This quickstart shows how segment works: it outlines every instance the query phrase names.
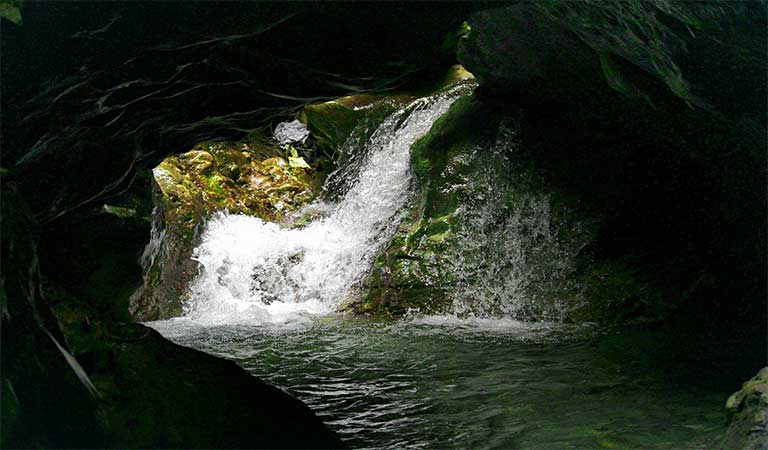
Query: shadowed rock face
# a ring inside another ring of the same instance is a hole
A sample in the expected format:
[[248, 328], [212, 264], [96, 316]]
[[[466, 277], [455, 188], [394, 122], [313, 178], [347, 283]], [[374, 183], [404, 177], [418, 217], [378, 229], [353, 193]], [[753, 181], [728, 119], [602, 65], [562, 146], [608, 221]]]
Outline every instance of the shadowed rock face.
[[534, 104], [553, 99], [575, 101], [609, 87], [627, 98], [639, 98], [657, 107], [663, 106], [665, 96], [674, 96], [687, 104], [736, 118], [746, 117], [765, 126], [766, 60], [764, 35], [766, 15], [764, 2], [713, 2], [702, 4], [674, 1], [646, 2], [630, 1], [617, 4], [588, 0], [581, 2], [525, 2], [502, 8], [485, 10], [472, 15], [467, 21], [474, 31], [459, 45], [459, 57], [466, 68], [475, 74], [482, 85], [497, 93], [505, 92], [516, 97], [519, 103]]
[[760, 450], [768, 449], [768, 367], [763, 369], [752, 379], [744, 383], [742, 389], [731, 396], [728, 400], [726, 406], [726, 412], [729, 427], [721, 447], [727, 449]]
[[20, 198], [13, 183], [2, 179], [2, 275], [0, 279], [0, 313], [2, 317], [2, 406], [0, 446], [4, 448], [29, 447], [47, 448], [74, 444], [83, 447], [97, 447], [102, 440], [100, 430], [94, 429], [96, 399], [88, 392], [87, 381], [78, 379], [74, 366], [69, 365], [71, 356], [56, 320], [46, 305], [40, 285], [40, 272], [36, 252], [37, 243], [32, 235], [34, 224], [29, 210]]
[[[152, 167], [165, 156], [207, 140], [237, 140], [256, 128], [269, 127], [307, 104], [356, 92], [393, 88], [414, 78], [438, 74], [454, 60], [450, 51], [441, 49], [446, 37], [457, 28], [467, 13], [467, 4], [438, 9], [424, 5], [372, 5], [281, 3], [226, 4], [206, 3], [179, 5], [156, 3], [110, 4], [94, 3], [29, 4], [24, 10], [24, 27], [4, 26], [3, 103], [4, 164], [23, 174], [39, 174], [32, 180], [22, 175], [24, 193], [37, 217], [47, 220], [128, 184], [136, 166]], [[174, 26], [167, 26], [168, 17], [173, 17]]]
[[[680, 325], [725, 330], [745, 336], [765, 335], [766, 193], [766, 46], [765, 42], [766, 14], [764, 2], [693, 4], [682, 2], [623, 2], [619, 4], [587, 1], [526, 3], [478, 12], [467, 20], [473, 31], [459, 43], [459, 60], [478, 78], [480, 99], [496, 108], [499, 114], [512, 114], [522, 106], [521, 143], [544, 169], [545, 182], [581, 200], [583, 207], [605, 218], [593, 242], [583, 252], [601, 261], [617, 261], [661, 291], [664, 307]], [[621, 320], [646, 314], [648, 306], [634, 300], [627, 302]]]
[[[324, 425], [306, 405], [277, 388], [260, 381], [232, 362], [171, 343], [151, 329], [137, 324], [107, 326], [99, 338], [100, 343], [80, 350], [79, 357], [102, 396], [98, 404], [96, 426], [104, 433], [104, 446], [129, 448], [242, 448], [244, 444], [254, 448], [339, 448], [344, 446], [337, 436]], [[73, 320], [68, 326], [81, 326]]]

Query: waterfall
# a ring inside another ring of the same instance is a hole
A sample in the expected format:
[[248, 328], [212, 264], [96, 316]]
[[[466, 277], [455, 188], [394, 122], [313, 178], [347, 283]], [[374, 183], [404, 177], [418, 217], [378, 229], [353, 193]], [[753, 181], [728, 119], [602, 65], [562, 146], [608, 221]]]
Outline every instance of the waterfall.
[[200, 244], [193, 256], [201, 265], [201, 272], [192, 284], [190, 297], [185, 308], [185, 316], [197, 320], [219, 322], [241, 322], [283, 321], [302, 313], [319, 314], [331, 312], [344, 300], [369, 269], [375, 255], [391, 238], [399, 221], [398, 215], [411, 193], [410, 147], [420, 137], [427, 133], [433, 124], [466, 89], [457, 87], [430, 97], [421, 98], [390, 115], [369, 138], [361, 152], [366, 158], [345, 195], [336, 204], [319, 206], [330, 211], [326, 217], [317, 219], [303, 228], [292, 228], [249, 216], [220, 213], [208, 222]]

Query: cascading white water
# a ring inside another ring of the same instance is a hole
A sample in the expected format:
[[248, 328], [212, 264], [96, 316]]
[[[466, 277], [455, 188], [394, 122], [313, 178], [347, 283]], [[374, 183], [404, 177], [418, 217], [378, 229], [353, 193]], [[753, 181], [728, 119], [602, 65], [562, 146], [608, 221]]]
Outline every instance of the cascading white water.
[[331, 214], [300, 229], [292, 229], [245, 215], [220, 214], [210, 220], [194, 257], [202, 266], [201, 272], [191, 286], [191, 296], [186, 305], [185, 316], [196, 320], [221, 323], [242, 322], [286, 321], [302, 313], [330, 313], [345, 298], [368, 270], [374, 256], [391, 237], [398, 223], [397, 215], [409, 196], [412, 180], [409, 151], [412, 144], [429, 130], [433, 124], [466, 89], [460, 86], [432, 97], [419, 99], [394, 113], [383, 122], [367, 142], [365, 152], [367, 158], [345, 196], [331, 208]]

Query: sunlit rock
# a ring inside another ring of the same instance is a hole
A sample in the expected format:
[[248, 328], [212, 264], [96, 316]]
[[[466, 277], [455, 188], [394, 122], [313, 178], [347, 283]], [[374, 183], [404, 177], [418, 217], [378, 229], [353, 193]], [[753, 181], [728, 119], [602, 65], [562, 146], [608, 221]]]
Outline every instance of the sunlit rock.
[[142, 257], [146, 272], [144, 285], [131, 299], [131, 315], [144, 320], [166, 318], [181, 314], [188, 283], [197, 271], [197, 263], [191, 259], [192, 253], [207, 218], [219, 211], [249, 215], [272, 221], [278, 220], [286, 214], [306, 204], [320, 192], [322, 177], [292, 148], [286, 150], [259, 144], [239, 143], [204, 143], [183, 154], [166, 158], [153, 170], [155, 190], [155, 203], [153, 239]]

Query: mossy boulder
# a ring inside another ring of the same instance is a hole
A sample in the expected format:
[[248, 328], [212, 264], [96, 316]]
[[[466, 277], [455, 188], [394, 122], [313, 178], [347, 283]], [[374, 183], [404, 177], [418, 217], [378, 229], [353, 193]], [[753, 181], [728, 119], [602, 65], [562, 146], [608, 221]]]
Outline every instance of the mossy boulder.
[[308, 203], [318, 195], [322, 186], [322, 176], [299, 155], [299, 150], [290, 146], [280, 147], [251, 141], [235, 143], [204, 143], [183, 154], [166, 158], [153, 170], [155, 205], [152, 241], [142, 257], [146, 272], [144, 286], [131, 297], [130, 306], [131, 315], [140, 320], [154, 320], [180, 315], [188, 284], [197, 272], [197, 263], [191, 259], [192, 251], [199, 242], [200, 234], [208, 217], [220, 211], [256, 216], [269, 221], [278, 221], [288, 213]]
[[364, 286], [364, 297], [345, 306], [353, 312], [397, 317], [414, 310], [423, 313], [456, 313], [461, 315], [508, 316], [529, 320], [609, 321], [653, 315], [662, 304], [656, 292], [627, 264], [619, 260], [596, 257], [590, 245], [605, 221], [604, 214], [576, 195], [572, 195], [553, 182], [547, 169], [520, 140], [522, 110], [501, 112], [474, 93], [457, 101], [411, 149], [411, 162], [419, 189], [406, 211], [396, 234], [388, 246], [377, 258]]
[[322, 170], [329, 172], [334, 169], [346, 167], [355, 156], [359, 148], [389, 114], [416, 98], [408, 93], [383, 95], [379, 94], [357, 94], [325, 102], [305, 106], [299, 116], [299, 120], [309, 129], [312, 142]]
[[346, 165], [351, 151], [343, 146], [357, 128], [357, 135], [367, 136], [392, 112], [419, 97], [427, 96], [445, 88], [467, 80], [474, 79], [474, 75], [467, 71], [463, 66], [457, 64], [450, 67], [441, 77], [422, 86], [416, 85], [386, 93], [366, 93], [352, 95], [325, 102], [305, 106], [299, 116], [299, 120], [307, 126], [315, 143], [319, 155], [329, 161], [336, 167]]
[[428, 134], [415, 143], [411, 151], [412, 168], [419, 183], [419, 190], [393, 239], [385, 250], [376, 260], [372, 271], [366, 282], [366, 296], [360, 301], [347, 305], [351, 310], [361, 313], [399, 316], [411, 310], [427, 313], [454, 311], [461, 301], [456, 295], [460, 292], [480, 285], [479, 273], [470, 273], [491, 261], [481, 261], [483, 250], [479, 248], [469, 249], [474, 245], [485, 246], [471, 235], [483, 227], [484, 217], [476, 217], [475, 213], [482, 206], [477, 202], [488, 194], [487, 189], [492, 188], [483, 177], [489, 176], [505, 157], [492, 148], [494, 130], [500, 126], [500, 118], [494, 116], [471, 94], [457, 101], [445, 115], [437, 121]]
[[[325, 184], [327, 198], [332, 199], [345, 192], [354, 172], [365, 158], [360, 151], [382, 121], [392, 113], [415, 99], [472, 79], [472, 75], [460, 66], [453, 66], [441, 78], [430, 85], [414, 91], [403, 90], [387, 94], [358, 94], [303, 107], [299, 119], [310, 131], [310, 138], [294, 147], [289, 144], [281, 146], [256, 134], [239, 143], [201, 143], [186, 153], [165, 158], [153, 171], [153, 184], [155, 208], [151, 241], [142, 257], [146, 272], [144, 286], [133, 295], [129, 303], [132, 316], [144, 321], [180, 316], [189, 283], [198, 271], [197, 263], [191, 259], [193, 249], [197, 246], [207, 218], [219, 211], [252, 215], [267, 221], [280, 221], [289, 213], [307, 204], [321, 192], [325, 175], [337, 169], [334, 176]], [[294, 225], [299, 226], [311, 217], [295, 219]]]
[[726, 415], [728, 423], [728, 428], [721, 448], [728, 449], [751, 450], [763, 450], [768, 449], [768, 366], [759, 371], [755, 377], [743, 384], [742, 389], [735, 393], [726, 402]]

